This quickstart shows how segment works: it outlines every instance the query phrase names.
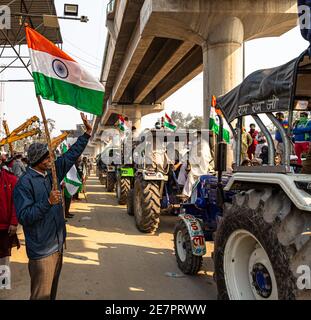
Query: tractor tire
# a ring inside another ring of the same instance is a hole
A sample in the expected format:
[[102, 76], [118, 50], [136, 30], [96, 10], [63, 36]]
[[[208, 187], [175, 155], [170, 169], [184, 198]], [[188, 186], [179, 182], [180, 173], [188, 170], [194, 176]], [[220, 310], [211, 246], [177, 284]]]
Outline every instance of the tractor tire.
[[223, 218], [219, 225], [216, 233], [214, 259], [215, 271], [215, 278], [218, 290], [218, 298], [226, 300], [266, 300], [270, 299], [277, 300], [311, 299], [311, 290], [298, 290], [297, 279], [302, 274], [297, 274], [297, 267], [304, 265], [311, 266], [311, 237], [302, 234], [311, 227], [311, 214], [298, 210], [284, 192], [278, 189], [268, 188], [264, 190], [257, 190], [253, 189], [246, 192], [242, 192], [234, 196], [232, 204], [226, 204]]
[[130, 188], [131, 181], [127, 178], [123, 178], [121, 177], [117, 179], [116, 188], [116, 196], [120, 205], [124, 205], [127, 203], [127, 199]]
[[99, 178], [100, 184], [105, 185], [105, 180], [103, 176], [101, 174]]
[[134, 216], [134, 190], [132, 189], [130, 190], [129, 190], [127, 198], [127, 214], [131, 216]]
[[158, 183], [153, 181], [144, 181], [141, 176], [135, 180], [134, 189], [134, 214], [137, 227], [139, 231], [146, 233], [152, 233], [156, 231], [159, 225], [160, 219], [161, 206], [160, 201], [161, 198], [160, 193], [160, 188]]
[[107, 172], [106, 181], [106, 188], [107, 192], [113, 192], [115, 185], [115, 172]]
[[175, 254], [178, 266], [181, 271], [185, 274], [190, 275], [194, 275], [198, 273], [202, 266], [203, 258], [202, 256], [197, 256], [193, 255], [192, 250], [191, 241], [187, 226], [183, 220], [180, 220], [176, 225], [174, 231], [174, 244]]

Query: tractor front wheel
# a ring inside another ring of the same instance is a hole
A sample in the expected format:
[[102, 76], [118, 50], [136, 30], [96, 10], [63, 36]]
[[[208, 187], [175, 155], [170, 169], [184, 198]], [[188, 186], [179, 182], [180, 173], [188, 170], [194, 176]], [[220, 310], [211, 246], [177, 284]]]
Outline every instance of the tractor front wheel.
[[225, 205], [224, 217], [220, 224], [216, 233], [214, 258], [215, 268], [215, 276], [220, 299], [241, 300], [271, 300], [310, 299], [310, 290], [299, 290], [297, 284], [298, 276], [297, 271], [300, 265], [306, 265], [306, 260], [310, 261], [311, 241], [309, 237], [304, 235], [304, 231], [311, 222], [308, 214], [297, 209], [282, 190], [275, 190], [271, 189], [264, 190], [251, 190], [235, 195], [232, 205]]
[[189, 234], [188, 229], [184, 221], [180, 220], [177, 224], [174, 231], [174, 244], [175, 254], [177, 262], [179, 268], [184, 274], [193, 275], [197, 274], [201, 268], [203, 260], [202, 256], [197, 256], [193, 255], [192, 250], [191, 239]]

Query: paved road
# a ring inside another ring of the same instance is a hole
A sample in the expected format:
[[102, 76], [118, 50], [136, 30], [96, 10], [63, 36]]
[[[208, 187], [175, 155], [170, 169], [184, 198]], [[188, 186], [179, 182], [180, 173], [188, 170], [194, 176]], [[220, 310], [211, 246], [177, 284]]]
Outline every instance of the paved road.
[[[165, 273], [170, 272], [181, 274], [177, 266], [173, 250], [173, 238], [172, 233], [177, 217], [167, 216], [162, 216], [160, 227], [154, 235], [143, 234], [137, 231], [134, 222], [134, 218], [127, 215], [125, 206], [118, 206], [114, 193], [106, 193], [96, 177], [92, 176], [87, 183], [87, 204], [84, 200], [72, 204], [71, 212], [76, 216], [68, 222], [68, 236], [63, 268], [59, 286], [58, 299], [182, 299], [216, 299], [216, 288], [212, 278], [212, 262], [210, 256], [212, 245], [209, 245], [208, 253], [204, 258], [203, 269], [198, 276], [185, 276], [178, 278], [169, 277]], [[12, 281], [12, 290], [0, 290], [0, 299], [29, 299], [29, 278], [24, 244], [18, 252], [15, 248], [11, 259]], [[22, 232], [20, 229], [19, 234], [23, 244]]]

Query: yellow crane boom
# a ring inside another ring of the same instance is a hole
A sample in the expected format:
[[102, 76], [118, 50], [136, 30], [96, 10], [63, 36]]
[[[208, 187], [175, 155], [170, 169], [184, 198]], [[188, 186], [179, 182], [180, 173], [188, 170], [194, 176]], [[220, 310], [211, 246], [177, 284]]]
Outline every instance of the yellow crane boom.
[[52, 139], [51, 143], [52, 145], [52, 149], [55, 150], [59, 144], [65, 140], [68, 136], [69, 133], [67, 132], [65, 132], [60, 135]]
[[34, 123], [39, 121], [39, 119], [37, 116], [33, 116], [18, 127], [10, 133], [7, 122], [4, 120], [3, 122], [3, 126], [5, 130], [7, 137], [0, 140], [0, 146], [2, 146], [6, 144], [9, 144], [11, 156], [13, 156], [14, 151], [12, 143], [40, 133], [40, 129], [38, 128], [28, 130], [29, 127], [34, 124]]
[[6, 144], [12, 144], [12, 143], [26, 138], [29, 137], [33, 136], [40, 133], [40, 130], [38, 129], [32, 129], [32, 130], [16, 135], [7, 137], [0, 140], [0, 147]]

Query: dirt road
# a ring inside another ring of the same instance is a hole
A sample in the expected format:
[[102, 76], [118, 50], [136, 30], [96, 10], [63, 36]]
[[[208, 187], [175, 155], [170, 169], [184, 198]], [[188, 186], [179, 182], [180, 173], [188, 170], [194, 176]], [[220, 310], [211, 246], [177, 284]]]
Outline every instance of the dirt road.
[[[208, 252], [204, 258], [203, 269], [198, 276], [183, 276], [179, 278], [167, 276], [168, 271], [182, 275], [176, 264], [173, 248], [173, 229], [177, 218], [170, 216], [162, 216], [160, 227], [155, 235], [148, 235], [138, 232], [134, 223], [134, 218], [127, 215], [125, 206], [118, 205], [114, 194], [105, 192], [103, 187], [94, 175], [87, 181], [87, 203], [83, 200], [72, 204], [71, 213], [75, 214], [75, 218], [69, 219], [67, 227], [68, 236], [67, 241], [67, 248], [64, 255], [64, 263], [58, 291], [58, 299], [166, 299], [216, 299], [216, 288], [212, 278], [212, 262], [210, 256], [212, 245], [209, 245]], [[14, 250], [11, 258], [12, 290], [0, 290], [0, 299], [29, 299], [29, 278], [22, 230], [19, 230], [19, 236], [22, 240], [22, 248], [18, 251]]]

